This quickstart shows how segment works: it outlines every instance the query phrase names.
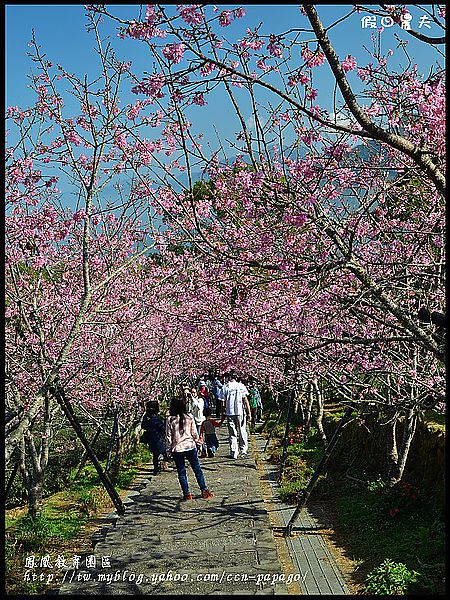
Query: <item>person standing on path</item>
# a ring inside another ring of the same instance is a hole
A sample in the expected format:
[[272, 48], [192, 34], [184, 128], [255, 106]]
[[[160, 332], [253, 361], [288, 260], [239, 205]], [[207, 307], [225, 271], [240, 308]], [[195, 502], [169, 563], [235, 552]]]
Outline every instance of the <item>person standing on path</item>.
[[186, 396], [187, 400], [186, 405], [186, 411], [193, 416], [197, 428], [197, 432], [200, 437], [200, 429], [205, 417], [203, 413], [205, 407], [203, 398], [199, 396], [195, 387], [194, 386]]
[[228, 383], [223, 386], [224, 409], [227, 419], [230, 449], [230, 457], [237, 460], [239, 451], [242, 457], [246, 457], [248, 450], [248, 437], [246, 427], [246, 421], [250, 416], [250, 408], [248, 400], [248, 391], [244, 384], [238, 382], [234, 373], [227, 374]]
[[167, 451], [173, 456], [177, 470], [178, 477], [183, 494], [183, 500], [192, 500], [193, 496], [190, 492], [186, 472], [185, 460], [187, 459], [193, 471], [200, 489], [202, 498], [208, 499], [213, 497], [214, 495], [207, 487], [199, 461], [198, 456], [197, 446], [199, 446], [199, 437], [193, 416], [186, 411], [186, 404], [184, 398], [177, 396], [172, 399], [170, 407], [170, 415], [167, 420], [166, 439]]
[[[187, 397], [186, 408], [186, 412], [194, 417], [195, 424], [197, 429], [197, 433], [200, 438], [201, 427], [205, 417], [204, 415], [205, 405], [203, 398], [199, 394], [194, 386], [189, 393], [185, 396], [185, 400]], [[206, 455], [206, 447], [203, 443], [199, 451], [199, 455]]]
[[217, 418], [221, 418], [222, 408], [222, 402], [223, 398], [222, 391], [223, 384], [220, 380], [219, 375], [216, 375], [213, 380], [213, 395], [215, 399], [215, 406], [216, 410], [215, 414]]
[[202, 385], [197, 386], [197, 393], [198, 397], [202, 398], [202, 399], [204, 403], [204, 408], [208, 408], [210, 404], [211, 400], [210, 395], [210, 391], [206, 382]]
[[222, 425], [224, 418], [219, 422], [211, 418], [212, 412], [210, 408], [205, 408], [204, 411], [205, 419], [202, 424], [200, 433], [200, 437], [204, 439], [205, 441], [207, 456], [211, 458], [214, 457], [217, 450], [219, 446], [219, 442], [217, 436], [214, 429]]
[[161, 470], [158, 457], [162, 454], [163, 460], [162, 466], [164, 470], [169, 470], [168, 465], [165, 441], [165, 424], [159, 415], [159, 405], [157, 401], [149, 401], [146, 405], [146, 412], [143, 418], [141, 425], [144, 432], [141, 438], [143, 442], [148, 444], [150, 450], [153, 456], [153, 474], [157, 475]]
[[254, 380], [252, 379], [249, 386], [249, 403], [251, 411], [251, 420], [252, 426], [255, 426], [257, 420], [259, 421], [258, 417], [258, 413], [261, 406], [262, 410], [262, 403], [260, 394], [258, 389], [255, 384]]

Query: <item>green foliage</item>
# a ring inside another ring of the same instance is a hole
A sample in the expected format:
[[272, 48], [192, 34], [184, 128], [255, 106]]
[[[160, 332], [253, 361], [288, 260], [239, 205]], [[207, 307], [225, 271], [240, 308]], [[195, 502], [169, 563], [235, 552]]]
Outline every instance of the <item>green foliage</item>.
[[[366, 593], [383, 594], [390, 593], [385, 591], [376, 591], [375, 586], [391, 585], [406, 586], [405, 591], [391, 592], [396, 594], [407, 593], [415, 586], [417, 593], [435, 593], [442, 589], [442, 558], [445, 554], [445, 533], [443, 507], [439, 496], [434, 494], [433, 489], [420, 489], [404, 481], [393, 487], [389, 487], [387, 481], [375, 470], [366, 485], [350, 480], [344, 476], [348, 471], [349, 457], [344, 447], [341, 451], [333, 454], [333, 462], [328, 463], [327, 475], [319, 477], [310, 502], [320, 501], [332, 507], [333, 523], [338, 533], [342, 532], [345, 538], [345, 548], [361, 566], [359, 573], [367, 573], [389, 556], [391, 563], [407, 564], [412, 577], [401, 567], [392, 569], [392, 582], [382, 583], [380, 573], [370, 579], [371, 587]], [[280, 498], [286, 502], [294, 501], [309, 482], [315, 467], [323, 454], [323, 446], [316, 430], [312, 429], [307, 439], [297, 440], [289, 446], [285, 468], [280, 488]], [[275, 461], [279, 461], [285, 424], [281, 423], [277, 426], [276, 446], [272, 451]], [[366, 478], [368, 466], [364, 463], [361, 477]], [[331, 414], [332, 428], [339, 417]], [[421, 573], [413, 583], [417, 571]], [[389, 568], [386, 577], [391, 575]]]
[[42, 514], [33, 518], [31, 515], [27, 514], [19, 518], [13, 527], [11, 532], [14, 536], [14, 538], [23, 551], [36, 551], [42, 548], [51, 539], [58, 539], [63, 540], [72, 538], [79, 532], [81, 527], [85, 523], [86, 518], [81, 516], [76, 510], [72, 509], [56, 513], [44, 507]]
[[282, 483], [279, 490], [279, 496], [282, 502], [290, 502], [294, 501], [298, 494], [305, 489], [305, 481], [300, 479], [296, 481], [287, 481]]
[[[276, 425], [273, 431], [272, 436], [273, 439], [283, 437], [285, 428], [285, 425], [281, 423]], [[266, 430], [271, 431], [270, 421], [268, 426]]]
[[420, 574], [414, 570], [410, 571], [404, 563], [399, 562], [395, 562], [389, 559], [385, 559], [381, 565], [370, 572], [367, 577], [366, 582], [366, 592], [376, 595], [402, 595], [411, 590], [412, 585], [416, 583]]
[[437, 429], [441, 429], [445, 432], [446, 419], [446, 415], [437, 412], [433, 410], [429, 410], [424, 412], [423, 418], [425, 422], [429, 425], [433, 426]]
[[[287, 449], [287, 453], [286, 462], [280, 487], [280, 498], [286, 502], [295, 501], [299, 492], [305, 489], [311, 479], [315, 469], [323, 454], [323, 450], [319, 440], [318, 431], [312, 427], [308, 435], [303, 435], [295, 442], [290, 444]], [[281, 454], [281, 450], [279, 450], [273, 455], [278, 459]], [[290, 437], [289, 440], [294, 439]]]
[[[137, 467], [146, 464], [152, 460], [152, 454], [147, 444], [137, 444], [137, 446], [130, 451], [125, 457], [123, 462], [124, 468]], [[164, 412], [166, 409], [166, 402], [163, 400], [161, 403], [161, 412]]]
[[92, 464], [86, 464], [77, 475], [78, 468], [72, 469], [70, 476], [71, 481], [70, 488], [74, 490], [82, 490], [85, 488], [90, 488], [95, 486], [101, 483], [97, 472], [95, 468]]
[[167, 251], [172, 253], [178, 256], [183, 255], [186, 250], [189, 247], [182, 244], [169, 243], [167, 246]]
[[389, 195], [386, 200], [387, 216], [390, 218], [399, 218], [403, 220], [411, 220], [415, 218], [418, 211], [425, 209], [428, 205], [428, 199], [422, 181], [417, 178], [413, 177], [409, 179], [401, 178], [396, 185], [397, 193], [394, 192]]
[[[111, 502], [106, 491], [101, 484], [94, 466], [88, 462], [76, 477], [80, 453], [70, 460], [68, 451], [67, 456], [61, 455], [60, 467], [69, 471], [64, 477], [66, 491], [57, 493], [44, 500], [42, 513], [36, 518], [26, 515], [18, 517], [6, 515], [6, 531], [5, 542], [6, 557], [5, 564], [7, 589], [9, 594], [42, 595], [48, 590], [49, 584], [45, 582], [28, 582], [23, 580], [23, 568], [25, 557], [31, 552], [49, 553], [49, 554], [61, 552], [60, 547], [67, 544], [66, 540], [74, 540], [79, 537], [83, 526], [102, 509], [110, 506]], [[117, 488], [128, 488], [138, 472], [139, 466], [151, 460], [151, 454], [147, 446], [140, 445], [123, 459], [123, 467], [115, 481]], [[105, 466], [105, 460], [100, 462]], [[60, 472], [61, 480], [64, 475]]]
[[199, 180], [194, 183], [193, 190], [193, 199], [195, 204], [202, 200], [211, 200], [213, 199], [215, 187], [213, 181], [209, 180], [207, 181], [203, 180]]
[[79, 492], [78, 499], [78, 504], [80, 511], [88, 516], [90, 516], [97, 513], [97, 512], [105, 502], [107, 495], [106, 491], [100, 487], [95, 487], [91, 489], [83, 489]]
[[369, 492], [376, 492], [376, 491], [385, 489], [386, 485], [386, 482], [380, 477], [378, 477], [378, 479], [370, 481], [367, 482], [367, 488]]
[[126, 489], [130, 486], [133, 481], [138, 473], [138, 469], [129, 467], [127, 469], [123, 469], [119, 471], [119, 472], [114, 479], [113, 483], [119, 488]]
[[26, 582], [23, 578], [23, 556], [18, 552], [17, 541], [12, 537], [6, 534], [4, 547], [5, 551], [4, 557], [5, 559], [4, 565], [5, 569], [5, 577], [6, 588], [8, 595], [12, 594], [33, 595], [40, 594], [42, 585], [40, 582]]
[[71, 471], [75, 465], [77, 465], [82, 455], [82, 447], [73, 443], [73, 441], [62, 439], [58, 444], [63, 445], [66, 451], [57, 453], [50, 453], [49, 461], [47, 467], [44, 483], [44, 496], [48, 496], [66, 488], [70, 485], [70, 477]]
[[[387, 556], [396, 561], [407, 561], [412, 567], [420, 568], [419, 560], [432, 565], [439, 561], [438, 557], [445, 556], [445, 538], [443, 524], [443, 516], [424, 494], [418, 494], [413, 486], [399, 486], [391, 490], [379, 479], [368, 483], [366, 488], [346, 483], [340, 486], [338, 493], [335, 492], [338, 525], [344, 531], [353, 555], [371, 564], [373, 560], [381, 560]], [[422, 578], [419, 583], [424, 588], [431, 589], [440, 582], [433, 582], [434, 572], [431, 566], [428, 579]]]

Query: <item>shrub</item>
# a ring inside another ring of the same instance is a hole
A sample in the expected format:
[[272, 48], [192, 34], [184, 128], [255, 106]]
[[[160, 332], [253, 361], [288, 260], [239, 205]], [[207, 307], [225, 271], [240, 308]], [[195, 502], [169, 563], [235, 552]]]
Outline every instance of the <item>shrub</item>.
[[366, 579], [365, 592], [376, 595], [402, 595], [410, 590], [411, 586], [416, 583], [420, 574], [414, 570], [410, 571], [404, 563], [396, 562], [386, 558], [380, 565], [369, 573]]
[[378, 492], [385, 489], [386, 485], [386, 482], [379, 476], [376, 480], [372, 480], [367, 482], [367, 488], [369, 492]]
[[302, 481], [286, 481], [288, 482], [283, 482], [279, 490], [279, 496], [282, 502], [295, 502], [299, 493], [300, 492], [305, 489], [305, 483]]
[[128, 467], [127, 470], [122, 470], [113, 478], [113, 482], [116, 487], [123, 489], [127, 489], [131, 484], [136, 477], [138, 472], [138, 470], [134, 468]]
[[101, 506], [104, 504], [107, 493], [103, 488], [95, 487], [91, 489], [83, 489], [79, 492], [78, 503], [81, 511], [88, 516], [91, 516], [96, 514]]

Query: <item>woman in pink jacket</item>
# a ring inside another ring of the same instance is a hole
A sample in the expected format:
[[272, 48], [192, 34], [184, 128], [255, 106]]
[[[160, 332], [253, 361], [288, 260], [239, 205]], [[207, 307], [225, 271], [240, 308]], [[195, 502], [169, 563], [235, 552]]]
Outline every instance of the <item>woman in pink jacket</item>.
[[213, 497], [214, 495], [207, 487], [199, 461], [198, 456], [197, 446], [201, 446], [195, 422], [193, 416], [186, 412], [186, 403], [183, 397], [177, 396], [172, 399], [169, 411], [170, 415], [167, 421], [166, 437], [167, 445], [167, 452], [173, 456], [178, 473], [178, 477], [183, 493], [183, 500], [192, 500], [192, 495], [189, 490], [186, 472], [185, 459], [189, 461], [201, 491], [202, 498], [208, 499]]

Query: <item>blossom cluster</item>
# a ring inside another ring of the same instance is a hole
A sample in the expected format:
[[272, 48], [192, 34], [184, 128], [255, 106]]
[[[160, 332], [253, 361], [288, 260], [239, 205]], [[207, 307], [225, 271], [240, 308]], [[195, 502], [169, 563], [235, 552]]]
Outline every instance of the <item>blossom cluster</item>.
[[145, 78], [135, 86], [133, 87], [131, 91], [136, 94], [141, 93], [146, 95], [152, 98], [157, 98], [159, 99], [164, 97], [163, 91], [161, 91], [166, 82], [163, 73], [157, 73], [159, 74], [152, 75]]
[[303, 426], [301, 425], [297, 427], [290, 430], [288, 437], [290, 446], [291, 445], [299, 444], [303, 442], [304, 441], [306, 436], [303, 430]]
[[170, 44], [163, 48], [162, 52], [166, 59], [176, 64], [181, 62], [183, 55], [185, 47], [183, 43], [175, 44]]
[[314, 52], [311, 51], [307, 45], [301, 50], [301, 55], [303, 59], [308, 67], [314, 67], [322, 65], [325, 61], [325, 56], [322, 51], [318, 49]]

